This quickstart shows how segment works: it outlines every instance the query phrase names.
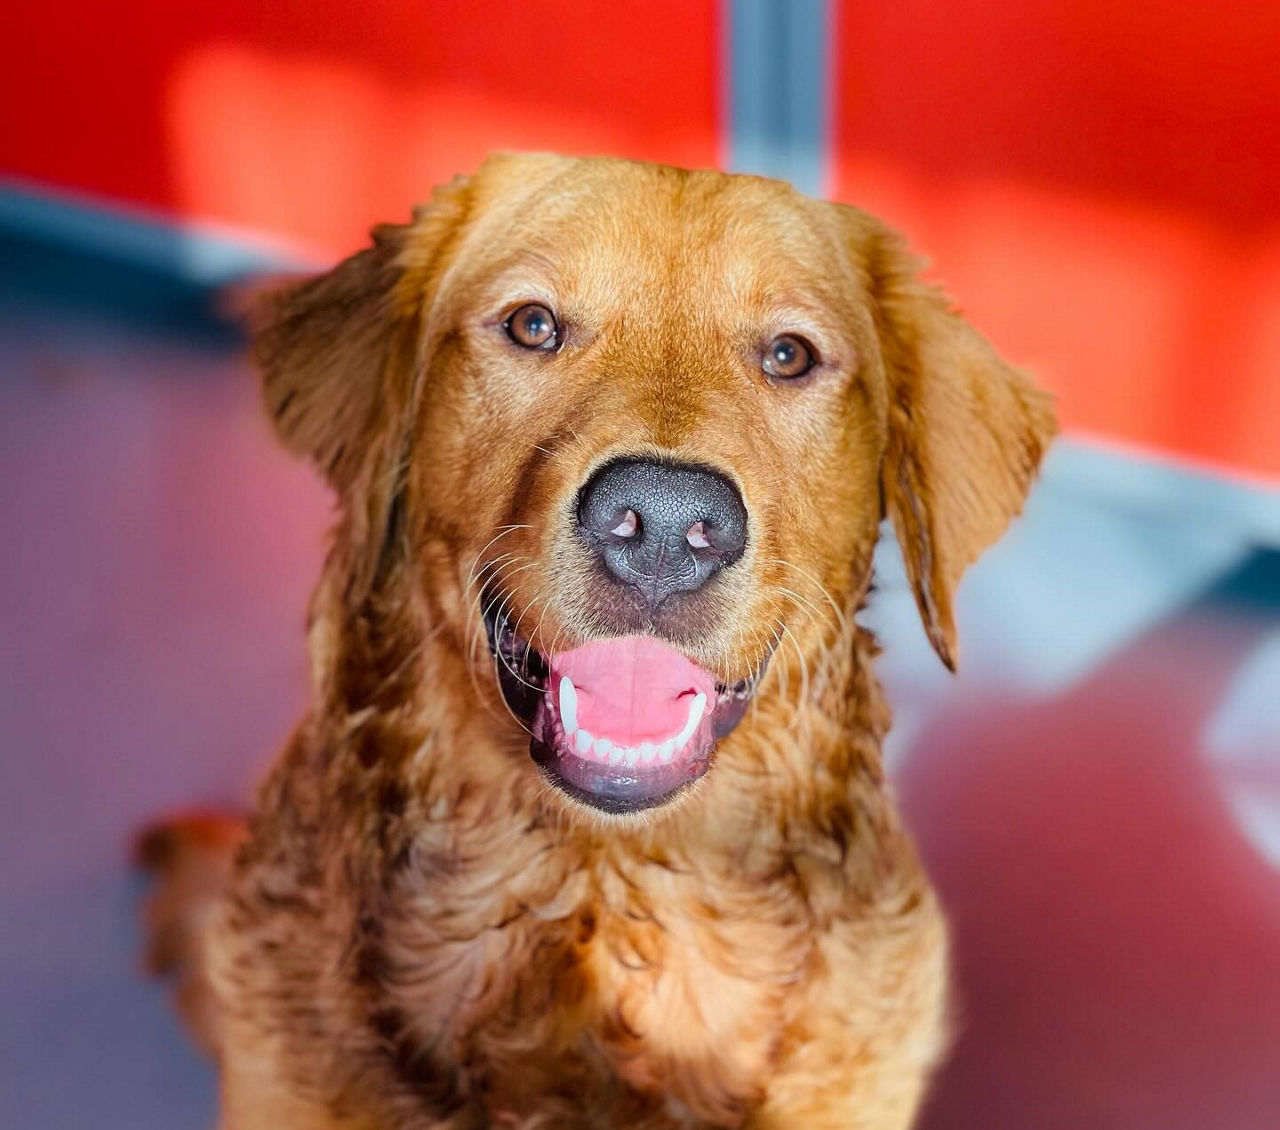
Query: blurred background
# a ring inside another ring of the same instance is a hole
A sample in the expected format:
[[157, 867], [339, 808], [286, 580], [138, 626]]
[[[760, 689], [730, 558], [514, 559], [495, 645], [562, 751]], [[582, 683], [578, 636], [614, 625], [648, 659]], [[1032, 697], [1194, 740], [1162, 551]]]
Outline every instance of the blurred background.
[[321, 488], [270, 444], [235, 330], [211, 313], [217, 287], [249, 270], [328, 264], [493, 148], [551, 149], [763, 172], [872, 210], [902, 228], [996, 346], [1056, 392], [1065, 429], [1025, 516], [962, 588], [960, 677], [947, 677], [927, 649], [891, 546], [873, 609], [898, 722], [889, 751], [899, 794], [956, 924], [957, 1045], [921, 1120], [926, 1130], [1273, 1130], [1280, 1125], [1280, 6], [1269, 0], [719, 0], [520, 1], [197, 0], [185, 2], [9, 6], [0, 19], [0, 578], [0, 1110], [2, 1127], [210, 1127], [214, 1076], [189, 1050], [160, 991], [137, 977], [137, 883], [125, 866], [129, 831], [168, 806], [241, 800], [306, 700], [301, 610], [319, 564], [329, 504]]

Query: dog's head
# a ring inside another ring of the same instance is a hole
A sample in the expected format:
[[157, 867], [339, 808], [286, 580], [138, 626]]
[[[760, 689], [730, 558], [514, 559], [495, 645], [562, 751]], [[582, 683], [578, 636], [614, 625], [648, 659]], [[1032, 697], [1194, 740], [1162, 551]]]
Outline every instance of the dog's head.
[[663, 803], [706, 773], [715, 744], [737, 724], [782, 641], [802, 655], [834, 644], [832, 628], [864, 594], [881, 518], [892, 519], [929, 638], [947, 665], [955, 653], [952, 596], [963, 571], [1017, 513], [1054, 427], [1049, 401], [925, 284], [896, 236], [862, 211], [807, 199], [777, 181], [606, 160], [504, 155], [444, 189], [406, 225], [376, 229], [373, 245], [322, 277], [277, 290], [258, 305], [256, 349], [269, 409], [286, 443], [315, 462], [338, 494], [344, 515], [337, 556], [349, 615], [373, 598], [430, 609], [417, 630], [442, 632], [465, 657], [484, 633], [490, 657], [478, 693], [503, 697], [543, 771], [570, 798], [608, 812], [627, 812]]

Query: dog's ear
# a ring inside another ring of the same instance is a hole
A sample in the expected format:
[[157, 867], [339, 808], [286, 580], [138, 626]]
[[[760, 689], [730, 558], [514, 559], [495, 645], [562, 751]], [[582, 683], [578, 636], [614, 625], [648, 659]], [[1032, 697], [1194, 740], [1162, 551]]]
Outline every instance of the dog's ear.
[[963, 572], [997, 538], [1020, 510], [1056, 427], [1052, 400], [1023, 373], [1005, 363], [983, 337], [957, 313], [943, 293], [919, 278], [920, 265], [906, 250], [900, 237], [877, 223], [868, 227], [863, 216], [863, 251], [887, 381], [888, 437], [881, 482], [885, 509], [893, 525], [929, 640], [944, 663], [954, 671], [956, 650], [953, 597]]
[[437, 191], [430, 203], [416, 208], [409, 224], [379, 226], [372, 231], [372, 244], [324, 274], [261, 291], [247, 305], [255, 361], [261, 373], [264, 403], [280, 437], [290, 449], [311, 461], [340, 495], [351, 485], [392, 412], [402, 407], [411, 386], [422, 312], [446, 242], [462, 217], [468, 181], [462, 178]]
[[430, 204], [417, 208], [409, 224], [380, 226], [373, 231], [371, 245], [322, 275], [264, 289], [245, 301], [265, 405], [276, 431], [288, 448], [311, 462], [337, 493], [344, 520], [355, 527], [355, 540], [366, 544], [378, 538], [380, 528], [394, 522], [420, 365], [419, 352], [424, 312], [445, 258], [444, 252], [466, 209], [467, 181], [461, 179], [437, 191]]
[[249, 312], [254, 358], [261, 375], [263, 401], [278, 435], [290, 450], [311, 462], [341, 497], [349, 488], [399, 397], [394, 361], [415, 319], [415, 312], [396, 310], [397, 291], [402, 272], [398, 259], [407, 228], [387, 226], [374, 230], [372, 246], [345, 260], [325, 274], [267, 290], [254, 300]]

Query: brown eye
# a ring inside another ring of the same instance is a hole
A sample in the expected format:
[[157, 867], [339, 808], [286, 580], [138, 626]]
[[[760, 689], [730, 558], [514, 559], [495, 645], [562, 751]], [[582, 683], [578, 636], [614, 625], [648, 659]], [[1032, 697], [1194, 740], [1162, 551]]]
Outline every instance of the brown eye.
[[516, 310], [504, 324], [507, 335], [516, 344], [528, 349], [556, 349], [559, 344], [559, 327], [552, 312], [546, 307], [540, 304], [527, 304]]
[[790, 380], [803, 376], [817, 363], [813, 348], [803, 339], [795, 335], [785, 334], [772, 339], [765, 352], [763, 368], [768, 375], [777, 379]]

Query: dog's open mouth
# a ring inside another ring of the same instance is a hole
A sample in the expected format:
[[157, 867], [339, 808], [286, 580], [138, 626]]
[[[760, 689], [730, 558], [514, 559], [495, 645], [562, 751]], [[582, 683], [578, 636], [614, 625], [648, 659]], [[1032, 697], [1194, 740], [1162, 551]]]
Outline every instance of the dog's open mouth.
[[516, 634], [501, 600], [487, 600], [485, 621], [502, 691], [509, 707], [531, 730], [531, 755], [552, 783], [579, 800], [608, 813], [626, 813], [660, 805], [672, 799], [708, 771], [716, 741], [729, 733], [741, 720], [763, 673], [767, 660], [750, 676], [729, 686], [659, 639], [643, 635], [609, 638], [545, 656]]

